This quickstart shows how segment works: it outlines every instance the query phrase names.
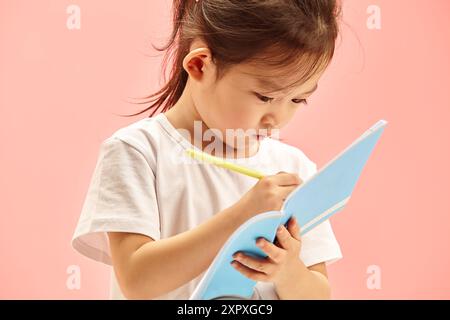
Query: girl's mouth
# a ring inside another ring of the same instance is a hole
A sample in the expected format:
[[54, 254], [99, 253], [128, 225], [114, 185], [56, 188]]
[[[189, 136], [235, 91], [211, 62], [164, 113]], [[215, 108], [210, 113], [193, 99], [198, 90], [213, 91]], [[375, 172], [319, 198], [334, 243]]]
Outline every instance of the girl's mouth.
[[253, 136], [258, 140], [262, 140], [267, 136], [263, 135], [260, 135], [258, 134]]

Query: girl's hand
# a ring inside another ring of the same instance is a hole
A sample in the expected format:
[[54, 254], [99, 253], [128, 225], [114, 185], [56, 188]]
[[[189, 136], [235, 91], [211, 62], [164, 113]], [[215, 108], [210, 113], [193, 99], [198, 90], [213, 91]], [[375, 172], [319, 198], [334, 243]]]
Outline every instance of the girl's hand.
[[294, 271], [300, 269], [301, 263], [299, 256], [301, 248], [300, 228], [295, 218], [293, 216], [288, 223], [288, 229], [283, 225], [280, 226], [277, 232], [275, 244], [263, 238], [261, 238], [256, 241], [257, 246], [269, 256], [265, 258], [256, 258], [252, 256], [248, 256], [241, 252], [236, 252], [233, 256], [234, 260], [231, 265], [243, 275], [253, 280], [257, 281], [279, 283], [285, 282]]
[[260, 213], [280, 210], [283, 205], [284, 201], [292, 191], [298, 187], [303, 182], [297, 174], [282, 172], [280, 172], [275, 175], [267, 176], [261, 179], [235, 204], [239, 210], [244, 221]]

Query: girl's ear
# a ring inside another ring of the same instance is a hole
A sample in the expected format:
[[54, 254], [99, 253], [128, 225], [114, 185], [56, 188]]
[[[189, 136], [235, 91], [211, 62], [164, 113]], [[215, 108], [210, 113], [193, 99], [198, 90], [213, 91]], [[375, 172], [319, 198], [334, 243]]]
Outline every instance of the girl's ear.
[[211, 58], [211, 53], [210, 49], [206, 48], [196, 48], [188, 53], [183, 60], [183, 67], [189, 76], [197, 80], [201, 80], [206, 72], [209, 73], [214, 70], [214, 65]]

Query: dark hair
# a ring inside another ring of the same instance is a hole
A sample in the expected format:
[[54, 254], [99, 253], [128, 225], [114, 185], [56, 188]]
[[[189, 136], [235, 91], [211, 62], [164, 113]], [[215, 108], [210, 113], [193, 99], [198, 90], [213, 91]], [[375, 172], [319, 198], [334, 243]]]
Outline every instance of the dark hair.
[[161, 48], [157, 48], [152, 44], [153, 48], [159, 51], [167, 50], [163, 60], [163, 74], [165, 83], [167, 63], [172, 58], [170, 78], [163, 88], [147, 97], [143, 97], [144, 101], [137, 104], [152, 103], [149, 107], [131, 116], [138, 115], [153, 108], [150, 118], [163, 105], [161, 112], [165, 112], [173, 106], [181, 96], [189, 77], [182, 65], [184, 57], [188, 54], [192, 41], [197, 38], [201, 39], [211, 51], [213, 61], [217, 68], [217, 81], [221, 78], [231, 66], [242, 63], [249, 63], [254, 66], [260, 66], [266, 70], [277, 71], [277, 79], [291, 79], [294, 75], [296, 80], [280, 88], [281, 91], [307, 80], [319, 70], [326, 68], [334, 55], [335, 41], [339, 32], [338, 19], [341, 13], [341, 6], [338, 0], [199, 0], [173, 0], [173, 30], [168, 43]]

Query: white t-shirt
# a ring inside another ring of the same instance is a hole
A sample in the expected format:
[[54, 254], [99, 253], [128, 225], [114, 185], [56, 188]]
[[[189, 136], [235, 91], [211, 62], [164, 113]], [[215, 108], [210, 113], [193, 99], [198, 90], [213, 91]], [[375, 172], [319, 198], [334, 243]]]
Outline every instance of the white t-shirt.
[[[156, 240], [167, 238], [194, 228], [217, 213], [237, 202], [257, 181], [253, 178], [209, 164], [180, 161], [183, 150], [194, 147], [168, 120], [165, 114], [161, 113], [151, 118], [144, 118], [118, 130], [102, 142], [98, 158], [87, 193], [77, 226], [72, 239], [72, 246], [80, 253], [92, 259], [111, 265], [111, 257], [107, 232], [130, 232], [146, 235]], [[266, 174], [275, 174], [281, 171], [298, 173], [303, 182], [317, 171], [316, 165], [300, 150], [275, 139], [267, 138], [260, 142], [259, 150], [253, 157], [226, 160], [251, 167]], [[300, 257], [306, 266], [322, 262], [331, 263], [343, 257], [339, 245], [335, 238], [330, 222], [326, 220], [302, 237], [302, 245]], [[188, 299], [204, 273], [180, 287], [154, 299]], [[257, 299], [278, 299], [273, 284], [269, 282], [257, 282], [255, 291]], [[118, 284], [113, 268], [111, 268], [110, 299], [125, 299]]]

